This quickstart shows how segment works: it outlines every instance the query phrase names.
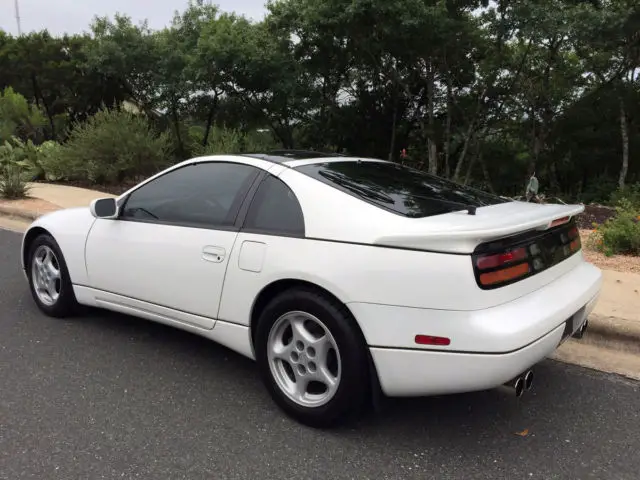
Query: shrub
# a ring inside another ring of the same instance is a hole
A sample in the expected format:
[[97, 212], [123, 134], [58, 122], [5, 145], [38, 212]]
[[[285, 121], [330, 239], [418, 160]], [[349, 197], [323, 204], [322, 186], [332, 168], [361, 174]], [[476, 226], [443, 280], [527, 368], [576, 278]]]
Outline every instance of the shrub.
[[150, 175], [169, 164], [169, 140], [167, 135], [154, 132], [145, 116], [124, 111], [104, 109], [100, 111], [83, 123], [76, 123], [58, 158], [59, 170], [55, 173], [69, 180], [88, 180], [94, 183], [105, 184], [122, 182], [127, 179]]
[[246, 133], [241, 130], [221, 127], [213, 127], [210, 133], [206, 147], [195, 148], [194, 155], [201, 155], [232, 154], [238, 153], [261, 152], [272, 150], [277, 148], [277, 144], [270, 132], [253, 131]]
[[45, 117], [40, 109], [28, 103], [25, 97], [14, 91], [11, 87], [7, 87], [2, 91], [0, 91], [0, 142], [6, 141], [12, 137], [16, 136], [27, 139], [35, 139], [41, 137], [43, 129], [47, 122]]
[[610, 200], [613, 205], [619, 205], [623, 201], [627, 201], [636, 209], [640, 210], [640, 183], [636, 183], [634, 184], [628, 185], [622, 190], [618, 189], [613, 192]]
[[38, 147], [37, 152], [37, 164], [42, 170], [44, 179], [51, 181], [63, 180], [67, 178], [70, 171], [72, 171], [72, 166], [69, 162], [63, 155], [63, 148], [60, 143], [52, 141], [47, 141]]
[[20, 167], [25, 177], [31, 180], [42, 180], [44, 179], [52, 181], [59, 180], [64, 178], [64, 172], [69, 169], [63, 162], [61, 158], [62, 147], [58, 142], [52, 141], [46, 141], [40, 145], [36, 145], [30, 140], [24, 142], [16, 137], [11, 137], [11, 139], [6, 141], [0, 148], [0, 165], [12, 165]]
[[19, 199], [27, 196], [29, 190], [23, 169], [16, 165], [3, 165], [0, 169], [0, 197], [8, 199]]
[[621, 200], [616, 208], [616, 215], [597, 228], [592, 237], [593, 246], [608, 256], [615, 254], [623, 254], [640, 255], [640, 209], [636, 208], [627, 200]]

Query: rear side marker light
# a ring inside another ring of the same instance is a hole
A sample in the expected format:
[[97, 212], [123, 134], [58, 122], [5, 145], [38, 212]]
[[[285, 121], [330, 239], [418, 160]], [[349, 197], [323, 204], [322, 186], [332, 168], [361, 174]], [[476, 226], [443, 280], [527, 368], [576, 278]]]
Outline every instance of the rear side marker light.
[[518, 265], [494, 271], [480, 274], [480, 282], [482, 285], [489, 286], [499, 283], [509, 282], [513, 280], [528, 274], [530, 270], [529, 264], [523, 263]]
[[445, 337], [432, 336], [426, 335], [415, 335], [415, 343], [421, 345], [428, 345], [445, 346], [450, 345], [450, 339]]

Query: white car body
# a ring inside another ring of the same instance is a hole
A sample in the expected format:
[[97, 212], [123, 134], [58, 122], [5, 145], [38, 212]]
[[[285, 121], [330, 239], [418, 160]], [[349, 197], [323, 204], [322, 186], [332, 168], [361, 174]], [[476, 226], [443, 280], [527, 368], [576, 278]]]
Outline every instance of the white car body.
[[[166, 324], [206, 337], [254, 359], [251, 329], [254, 309], [260, 296], [282, 282], [305, 282], [326, 291], [345, 305], [354, 317], [366, 341], [381, 389], [388, 396], [420, 396], [474, 391], [499, 387], [551, 354], [568, 334], [577, 332], [594, 306], [601, 287], [601, 271], [584, 260], [581, 251], [538, 274], [496, 289], [481, 289], [476, 280], [471, 256], [478, 244], [524, 232], [548, 229], [552, 221], [581, 213], [583, 206], [547, 205], [511, 202], [478, 208], [475, 215], [460, 211], [416, 219], [396, 215], [297, 171], [294, 167], [321, 162], [344, 161], [375, 162], [379, 160], [338, 157], [279, 161], [240, 155], [220, 155], [189, 160], [156, 175], [196, 162], [237, 162], [254, 166], [282, 180], [295, 194], [304, 214], [305, 238], [242, 231], [208, 229], [96, 218], [88, 207], [62, 210], [41, 217], [29, 227], [23, 240], [23, 268], [27, 268], [28, 241], [44, 230], [56, 239], [65, 259], [78, 303], [100, 307]], [[416, 334], [450, 339], [447, 345], [417, 345]], [[120, 206], [128, 194], [156, 177], [152, 177], [117, 199]], [[573, 325], [567, 333], [566, 320], [573, 318]]]

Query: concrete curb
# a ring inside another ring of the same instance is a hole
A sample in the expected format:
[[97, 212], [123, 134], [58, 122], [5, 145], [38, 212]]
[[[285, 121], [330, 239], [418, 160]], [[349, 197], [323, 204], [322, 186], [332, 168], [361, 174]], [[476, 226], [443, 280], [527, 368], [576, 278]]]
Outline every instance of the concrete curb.
[[19, 218], [31, 221], [35, 220], [46, 213], [50, 213], [49, 211], [45, 212], [32, 211], [27, 209], [12, 206], [8, 205], [0, 205], [0, 215], [12, 217], [19, 217]]
[[591, 314], [589, 318], [589, 326], [584, 336], [579, 342], [586, 343], [606, 348], [640, 355], [640, 322], [629, 320], [621, 318], [607, 317], [595, 314]]

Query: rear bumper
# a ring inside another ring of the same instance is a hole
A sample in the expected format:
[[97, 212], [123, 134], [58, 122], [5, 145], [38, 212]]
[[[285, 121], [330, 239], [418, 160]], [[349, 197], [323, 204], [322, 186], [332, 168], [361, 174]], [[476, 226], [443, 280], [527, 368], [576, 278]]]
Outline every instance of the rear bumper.
[[542, 338], [530, 345], [517, 351], [505, 354], [447, 353], [443, 352], [374, 348], [370, 349], [379, 378], [382, 391], [389, 396], [420, 396], [459, 393], [490, 389], [499, 386], [520, 374], [551, 354], [558, 346], [562, 338], [564, 326], [560, 326]]
[[[430, 310], [367, 304], [349, 304], [367, 340], [383, 391], [391, 396], [431, 395], [479, 390], [496, 387], [516, 376], [551, 354], [568, 335], [577, 331], [596, 305], [602, 283], [602, 276], [599, 269], [584, 262], [550, 284], [532, 293], [508, 303], [487, 309], [475, 311]], [[429, 335], [449, 338], [451, 342], [448, 346], [417, 346], [413, 340], [417, 334]], [[569, 318], [573, 321], [572, 328], [565, 329]]]

